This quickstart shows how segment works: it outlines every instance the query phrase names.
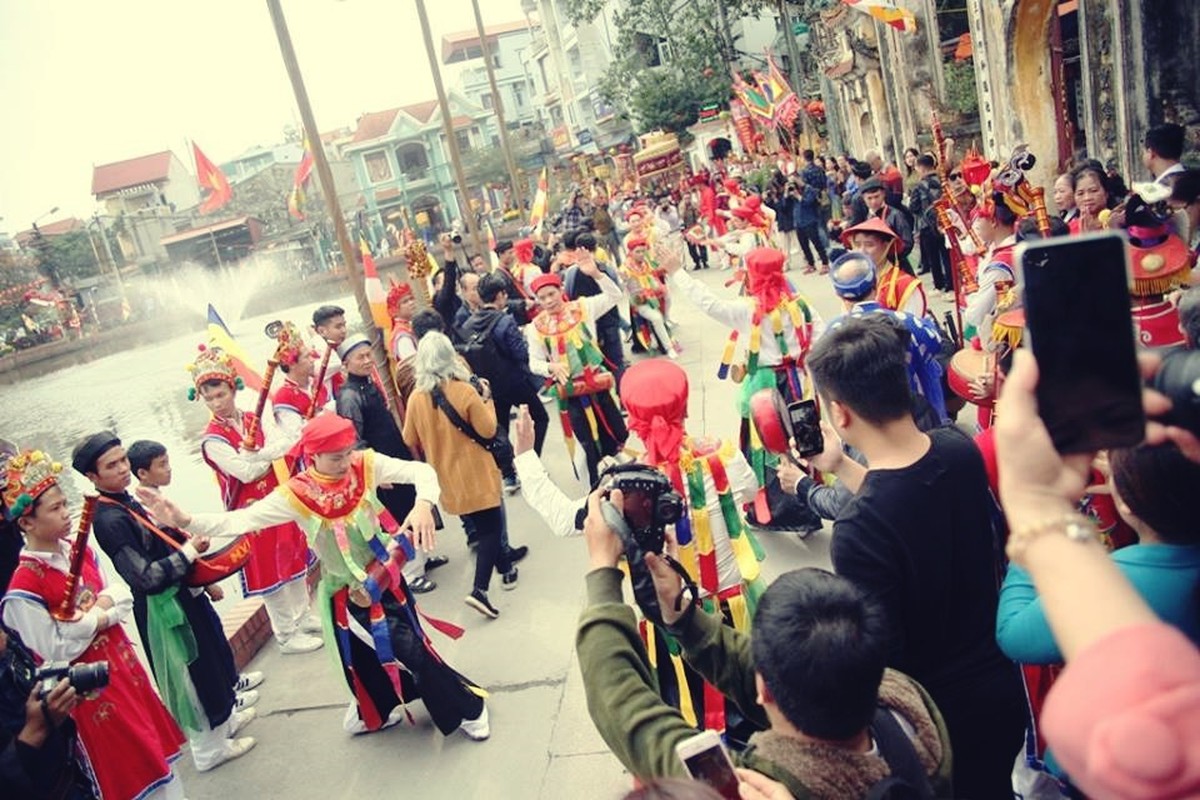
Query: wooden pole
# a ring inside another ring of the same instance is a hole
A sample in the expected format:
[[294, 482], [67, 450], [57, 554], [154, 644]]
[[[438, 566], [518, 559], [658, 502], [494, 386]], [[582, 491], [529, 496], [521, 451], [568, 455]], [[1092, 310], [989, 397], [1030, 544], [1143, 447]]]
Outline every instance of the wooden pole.
[[[358, 306], [360, 316], [369, 331], [375, 327], [366, 293], [357, 250], [352, 243], [346, 226], [329, 163], [326, 156], [281, 6], [280, 0], [266, 0], [287, 72], [292, 85], [304, 129], [312, 148], [315, 165], [327, 208], [332, 220], [343, 257], [347, 277]], [[375, 365], [386, 369], [387, 359], [382, 336], [372, 336]], [[393, 409], [398, 407], [398, 400], [389, 381], [384, 381]]]
[[480, 38], [482, 54], [493, 99], [493, 107], [500, 133], [500, 138], [512, 186], [514, 203], [524, 221], [525, 217], [523, 200], [525, 192], [513, 156], [503, 111], [503, 102], [496, 81], [480, 11], [479, 0], [472, 0], [473, 9], [478, 33]]
[[474, 243], [477, 253], [482, 254], [486, 253], [486, 240], [481, 237], [474, 213], [470, 206], [467, 183], [462, 168], [461, 157], [454, 131], [452, 117], [440, 73], [425, 5], [423, 0], [415, 0], [432, 77], [436, 89], [448, 154], [451, 162], [462, 204], [460, 212]]

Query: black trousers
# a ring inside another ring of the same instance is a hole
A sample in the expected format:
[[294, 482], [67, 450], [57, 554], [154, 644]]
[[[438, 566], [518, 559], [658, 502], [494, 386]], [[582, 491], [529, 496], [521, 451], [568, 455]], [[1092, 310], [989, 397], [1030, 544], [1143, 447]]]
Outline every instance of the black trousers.
[[827, 252], [818, 232], [817, 224], [810, 225], [796, 228], [796, 232], [799, 239], [800, 246], [808, 263], [812, 265], [816, 263], [810, 246], [815, 249], [822, 265], [828, 266], [829, 260]]
[[589, 478], [589, 485], [595, 486], [599, 476], [598, 464], [603, 457], [613, 455], [621, 450], [628, 435], [626, 424], [610, 392], [602, 392], [587, 396], [587, 402], [592, 403], [598, 432], [598, 442], [593, 440], [590, 424], [585, 409], [583, 398], [569, 398], [567, 408], [570, 423], [577, 442], [584, 450]]
[[[422, 699], [435, 725], [445, 736], [454, 731], [464, 720], [475, 719], [483, 712], [483, 699], [467, 688], [468, 681], [435, 655], [412, 626], [407, 610], [388, 592], [381, 601], [395, 658], [407, 668], [402, 683], [407, 701], [418, 697]], [[353, 690], [353, 678], [360, 680], [384, 719], [399, 702], [373, 648], [351, 634], [349, 638], [354, 674], [346, 676]], [[367, 631], [371, 630], [370, 610], [347, 602], [348, 611]]]
[[608, 363], [607, 367], [614, 375], [618, 389], [621, 378], [626, 368], [622, 338], [619, 324], [615, 322], [611, 324], [596, 324], [596, 334], [597, 344]]
[[935, 288], [942, 291], [952, 290], [953, 286], [950, 271], [950, 260], [941, 234], [934, 229], [924, 228], [920, 233], [921, 262], [923, 271], [929, 272], [933, 278]]
[[473, 587], [486, 593], [489, 587], [492, 569], [504, 575], [511, 570], [512, 566], [506, 550], [502, 547], [502, 536], [505, 520], [501, 505], [496, 507], [461, 515], [465, 526], [469, 519], [476, 541], [476, 561]]
[[549, 425], [548, 413], [537, 394], [531, 389], [526, 396], [507, 396], [495, 395], [494, 400], [497, 417], [497, 427], [496, 438], [502, 440], [508, 445], [493, 453], [497, 465], [505, 479], [515, 477], [514, 454], [510, 440], [509, 421], [512, 409], [523, 404], [527, 406], [534, 424], [535, 437], [534, 448], [540, 457]]
[[696, 269], [708, 268], [708, 250], [706, 246], [688, 241], [687, 244], [689, 255]]

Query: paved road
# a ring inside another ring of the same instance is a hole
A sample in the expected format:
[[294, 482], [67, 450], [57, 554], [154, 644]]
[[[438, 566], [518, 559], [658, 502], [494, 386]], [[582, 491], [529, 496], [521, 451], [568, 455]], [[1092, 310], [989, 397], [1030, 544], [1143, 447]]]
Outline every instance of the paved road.
[[[374, 735], [352, 737], [342, 732], [341, 719], [349, 697], [330, 652], [283, 656], [269, 644], [251, 666], [267, 673], [258, 708], [261, 716], [245, 730], [259, 739], [257, 748], [240, 760], [199, 776], [186, 756], [181, 767], [190, 800], [224, 800], [243, 797], [353, 799], [418, 796], [424, 800], [504, 800], [522, 798], [618, 798], [631, 786], [630, 779], [597, 735], [588, 716], [573, 647], [575, 623], [584, 598], [582, 577], [587, 565], [583, 540], [555, 538], [520, 495], [507, 501], [511, 540], [531, 547], [515, 591], [504, 592], [494, 583], [491, 597], [501, 612], [499, 620], [488, 621], [462, 604], [471, 582], [470, 558], [457, 520], [449, 519], [438, 549], [452, 560], [435, 574], [440, 588], [420, 598], [425, 612], [463, 625], [468, 633], [456, 643], [434, 634], [437, 647], [450, 663], [490, 691], [491, 740], [477, 744], [458, 734], [445, 738], [435, 731], [419, 703], [415, 704], [417, 728], [404, 724]], [[736, 437], [737, 425], [733, 384], [716, 380], [715, 371], [727, 333], [681, 299], [672, 307], [691, 383], [689, 429], [726, 437]], [[804, 540], [793, 534], [759, 533], [768, 556], [763, 566], [767, 579], [799, 566], [828, 566], [829, 527]], [[587, 487], [573, 479], [558, 424], [553, 419], [544, 454], [549, 472], [569, 494], [582, 497]], [[826, 278], [792, 273], [794, 280], [826, 320], [841, 311]], [[729, 272], [709, 271], [693, 274], [720, 293]]]

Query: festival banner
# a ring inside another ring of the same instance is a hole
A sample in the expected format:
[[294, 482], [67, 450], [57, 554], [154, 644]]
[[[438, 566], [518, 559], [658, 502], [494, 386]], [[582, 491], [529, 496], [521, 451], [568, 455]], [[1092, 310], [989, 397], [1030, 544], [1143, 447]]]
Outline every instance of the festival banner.
[[200, 149], [193, 141], [194, 156], [197, 173], [197, 182], [201, 188], [208, 188], [210, 192], [200, 205], [198, 210], [202, 214], [208, 214], [224, 206], [232, 197], [232, 189], [225, 175]]
[[229, 329], [213, 305], [209, 302], [207, 312], [209, 344], [221, 348], [231, 359], [237, 373], [247, 388], [255, 392], [261, 391], [263, 384], [262, 376], [251, 366], [251, 359], [244, 349], [237, 343]]
[[306, 200], [306, 192], [305, 188], [314, 167], [315, 160], [310, 142], [306, 134], [303, 141], [304, 152], [294, 176], [293, 187], [288, 197], [288, 209], [291, 216], [302, 221], [306, 218], [304, 207]]
[[905, 33], [914, 33], [917, 27], [915, 15], [910, 10], [900, 7], [895, 0], [841, 0], [845, 4], [858, 11], [868, 14], [879, 21]]
[[766, 122], [774, 124], [774, 107], [770, 100], [758, 86], [751, 86], [735, 70], [732, 74], [732, 88], [736, 97], [750, 114], [760, 118]]
[[759, 84], [773, 101], [777, 125], [790, 130], [793, 126], [795, 120], [801, 109], [800, 101], [795, 92], [790, 86], [778, 66], [769, 47], [766, 52], [769, 68], [764, 83]]
[[390, 340], [392, 324], [390, 315], [387, 309], [386, 292], [379, 277], [376, 265], [368, 243], [364, 237], [360, 235], [360, 251], [363, 265], [364, 283], [364, 289], [375, 325], [385, 333], [385, 341]]
[[748, 110], [741, 100], [735, 97], [730, 102], [731, 117], [740, 143], [744, 151], [748, 154], [754, 153], [754, 134], [753, 125]]
[[537, 188], [530, 210], [530, 226], [536, 233], [540, 233], [547, 212], [548, 200], [548, 168], [544, 166], [538, 181]]

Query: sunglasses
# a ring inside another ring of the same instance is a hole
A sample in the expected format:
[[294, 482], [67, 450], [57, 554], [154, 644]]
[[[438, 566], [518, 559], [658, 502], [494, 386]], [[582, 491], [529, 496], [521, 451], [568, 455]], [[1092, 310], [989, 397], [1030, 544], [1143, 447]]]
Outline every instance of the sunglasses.
[[963, 176], [961, 172], [953, 172], [948, 175], [949, 180], [960, 180]]

